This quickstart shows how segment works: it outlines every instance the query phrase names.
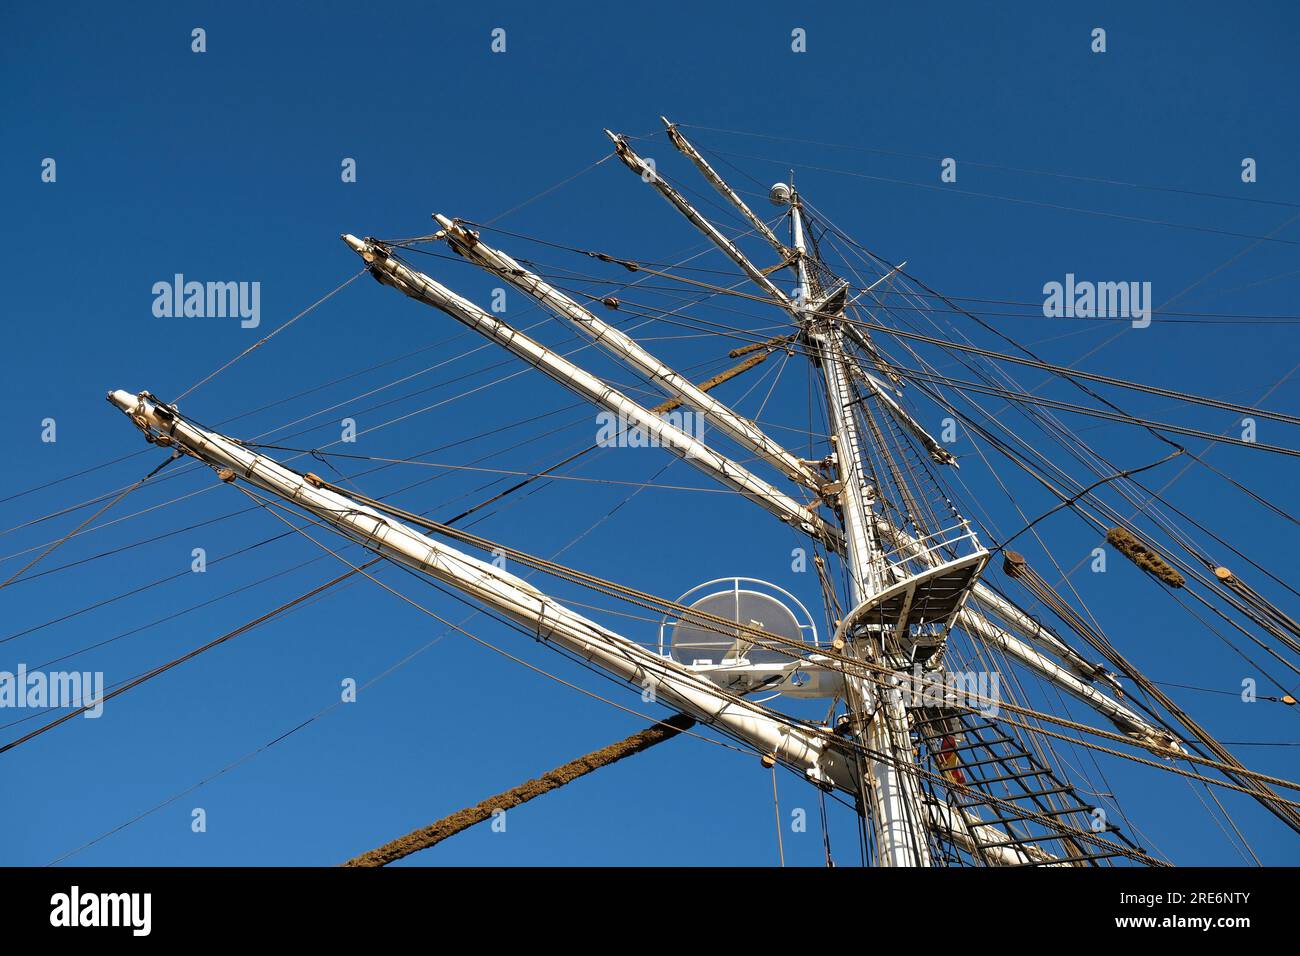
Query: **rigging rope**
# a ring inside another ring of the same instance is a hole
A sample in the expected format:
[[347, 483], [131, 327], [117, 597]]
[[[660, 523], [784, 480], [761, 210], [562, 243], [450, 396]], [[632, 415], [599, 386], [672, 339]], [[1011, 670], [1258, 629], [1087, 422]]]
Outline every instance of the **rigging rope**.
[[118, 495], [62, 537], [51, 544], [46, 549], [0, 584], [0, 590], [8, 587], [34, 566], [96, 519], [109, 510], [178, 458], [177, 454], [172, 454], [138, 481], [127, 487]]
[[184, 391], [173, 400], [173, 405], [229, 368], [325, 302], [351, 284], [368, 270], [363, 269], [354, 275], [239, 353], [233, 358]]
[[[1128, 660], [1098, 631], [1088, 626], [1064, 601], [1060, 596], [1020, 555], [1010, 552], [1005, 563], [1007, 573], [1070, 625], [1085, 641], [1130, 678], [1143, 692], [1156, 701], [1217, 758], [1230, 779], [1238, 780], [1237, 772], [1246, 769], [1226, 748]], [[1284, 802], [1265, 785], [1253, 779], [1245, 778], [1244, 783], [1262, 805], [1294, 830], [1300, 834], [1300, 814]]]
[[[1071, 377], [1235, 412], [1240, 414], [1273, 419], [1290, 424], [1300, 424], [1300, 416], [1257, 408], [1227, 401], [1061, 366], [1038, 359], [1021, 357], [899, 329], [895, 327], [869, 321], [849, 319], [839, 314], [805, 312], [811, 316], [838, 320], [897, 337], [916, 340], [948, 349], [973, 353], [997, 360], [1053, 372], [1067, 378]], [[725, 295], [771, 305], [773, 300], [769, 297], [745, 292], [651, 268], [641, 261], [574, 247], [564, 247], [571, 251], [617, 265], [634, 272], [642, 272], [705, 289], [717, 295]], [[953, 310], [979, 321], [977, 317], [942, 294], [934, 291], [910, 274], [898, 269], [899, 273], [949, 304]], [[727, 330], [752, 335], [748, 330], [731, 328]], [[458, 220], [468, 225], [481, 226], [469, 220]], [[556, 286], [566, 291], [573, 291], [561, 285]], [[844, 236], [845, 241], [854, 242], [851, 238]]]
[[[1113, 178], [1086, 176], [1053, 171], [963, 159], [963, 165], [1076, 181], [1232, 201], [1295, 208], [1300, 208], [1300, 203], [1196, 190], [1157, 184], [1132, 182]], [[841, 149], [939, 163], [943, 157], [881, 149], [854, 145], [780, 136], [749, 131], [727, 129], [693, 124], [677, 123], [677, 127], [789, 143]]]
[[381, 867], [435, 845], [471, 827], [562, 787], [584, 776], [671, 739], [695, 725], [695, 720], [684, 715], [675, 714], [629, 737], [569, 762], [525, 783], [484, 800], [346, 861], [342, 867]]

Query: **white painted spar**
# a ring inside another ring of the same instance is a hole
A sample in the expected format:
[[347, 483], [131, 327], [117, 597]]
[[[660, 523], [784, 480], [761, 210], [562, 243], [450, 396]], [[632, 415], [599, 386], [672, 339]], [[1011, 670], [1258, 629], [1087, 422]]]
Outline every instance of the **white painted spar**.
[[741, 213], [759, 235], [765, 239], [783, 259], [788, 259], [792, 252], [752, 210], [685, 137], [676, 126], [665, 117], [660, 117], [666, 128], [669, 139], [676, 149], [692, 161], [699, 171], [710, 184]]
[[342, 239], [367, 262], [376, 278], [420, 302], [433, 306], [528, 362], [532, 366], [584, 398], [630, 422], [673, 454], [759, 505], [772, 514], [833, 547], [838, 547], [839, 533], [812, 510], [800, 504], [741, 465], [632, 400], [618, 390], [432, 279], [393, 258], [385, 246], [345, 234]]
[[856, 793], [857, 779], [849, 754], [828, 736], [788, 725], [756, 702], [729, 699], [704, 678], [560, 604], [524, 579], [426, 536], [396, 520], [333, 490], [315, 487], [306, 477], [226, 436], [200, 428], [148, 394], [116, 390], [107, 397], [147, 434], [164, 435], [172, 446], [180, 448], [217, 469], [229, 469], [239, 478], [300, 508], [367, 548], [445, 583], [522, 626], [542, 640], [555, 643], [641, 689], [652, 689], [660, 702], [729, 733], [798, 770], [817, 783]]
[[[914, 775], [902, 772], [890, 761], [871, 760], [862, 787], [870, 799], [877, 839], [877, 862], [883, 865], [928, 865], [928, 851], [918, 826], [939, 826], [957, 838], [961, 828], [934, 817], [917, 824], [921, 801]], [[789, 190], [794, 255], [789, 265], [799, 281], [799, 303], [789, 298], [730, 241], [695, 210], [642, 159], [623, 138], [606, 130], [622, 163], [653, 186], [804, 328], [829, 317], [812, 308], [800, 205]], [[967, 606], [956, 619], [959, 627], [997, 647], [1099, 711], [1124, 732], [1158, 753], [1178, 748], [1177, 742], [1008, 632], [997, 627]], [[866, 485], [860, 478], [847, 483], [841, 506], [845, 521], [844, 553], [851, 573], [855, 600], [860, 603], [887, 584], [893, 572], [881, 556], [880, 541], [893, 541], [896, 548], [909, 541], [915, 558], [926, 550], [865, 505], [869, 500], [848, 485]], [[843, 414], [855, 398], [846, 380], [850, 364], [835, 339], [844, 332], [886, 369], [872, 342], [851, 323], [830, 323], [825, 335], [811, 337], [812, 345], [822, 352], [821, 363], [842, 473], [854, 470], [853, 458], [860, 459], [860, 442], [850, 414]], [[863, 737], [865, 746], [876, 753], [910, 754], [905, 715], [882, 706]], [[1035, 636], [1063, 658], [1093, 676], [1096, 671], [1060, 639], [1038, 627]], [[936, 444], [893, 402], [885, 405], [934, 455]], [[991, 604], [1007, 604], [986, 586], [976, 580], [972, 596]], [[875, 698], [874, 690], [863, 681], [857, 688], [866, 702]], [[867, 520], [857, 527], [856, 514], [866, 514]], [[846, 653], [856, 653], [851, 644], [846, 644]], [[1022, 623], [1013, 613], [1011, 623]]]
[[699, 388], [619, 329], [610, 325], [521, 265], [506, 253], [489, 246], [477, 235], [444, 215], [434, 215], [454, 251], [513, 285], [611, 354], [645, 376], [664, 392], [703, 413], [708, 424], [781, 471], [787, 477], [819, 492], [822, 483], [814, 469], [770, 437], [751, 421]]
[[751, 262], [737, 246], [697, 211], [643, 159], [633, 150], [624, 137], [607, 130], [606, 134], [614, 143], [618, 157], [625, 165], [653, 187], [730, 258], [762, 289], [794, 318], [798, 319], [798, 312], [790, 298], [776, 286], [766, 274]]

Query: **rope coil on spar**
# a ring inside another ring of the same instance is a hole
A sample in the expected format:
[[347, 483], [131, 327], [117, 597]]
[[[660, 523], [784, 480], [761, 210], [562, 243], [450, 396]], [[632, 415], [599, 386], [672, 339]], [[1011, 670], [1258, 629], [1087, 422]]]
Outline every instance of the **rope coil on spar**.
[[[633, 261], [616, 259], [611, 256], [606, 256], [597, 254], [597, 258], [614, 263], [621, 264], [625, 268], [640, 268], [647, 272], [659, 272], [652, 269], [645, 269], [645, 267], [638, 267], [638, 263], [633, 263]], [[1145, 423], [1142, 421], [1129, 418], [1125, 420], [1134, 421], [1135, 424], [1142, 424], [1146, 425], [1151, 428], [1154, 423]], [[676, 278], [677, 281], [685, 281], [668, 273], [658, 273], [669, 278]], [[1061, 369], [1062, 373], [1075, 373], [1077, 369]], [[1191, 401], [1196, 401], [1196, 397], [1190, 397]], [[951, 344], [945, 341], [945, 345], [949, 345]], [[1277, 449], [1283, 451], [1291, 451], [1289, 450]], [[760, 298], [758, 297], [745, 297], [748, 298]], [[1126, 381], [1126, 385], [1135, 385], [1133, 384], [1129, 384]], [[593, 255], [589, 251], [587, 255]], [[698, 284], [702, 286], [707, 284]], [[1052, 371], [1056, 371], [1056, 369], [1052, 369]], [[1275, 449], [1267, 449], [1271, 451]], [[1035, 360], [1036, 356], [1034, 356]]]
[[[1004, 571], [1063, 619], [1098, 652], [1136, 683], [1143, 692], [1157, 702], [1215, 757], [1225, 775], [1244, 785], [1254, 798], [1294, 830], [1300, 831], [1300, 814], [1249, 771], [1219, 741], [1183, 710], [1125, 657], [1099, 632], [1091, 628], [1069, 608], [1053, 588], [1017, 552], [1005, 552]], [[1159, 563], [1159, 558], [1143, 548], [1141, 553]], [[1130, 535], [1131, 544], [1140, 548], [1141, 543]], [[1178, 573], [1164, 565], [1170, 574]]]

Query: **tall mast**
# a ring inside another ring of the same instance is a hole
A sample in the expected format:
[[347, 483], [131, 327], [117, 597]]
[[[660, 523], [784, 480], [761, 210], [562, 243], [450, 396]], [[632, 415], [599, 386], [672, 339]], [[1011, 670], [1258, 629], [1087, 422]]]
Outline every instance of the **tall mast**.
[[[211, 465], [223, 481], [255, 486], [385, 558], [432, 577], [492, 609], [543, 642], [560, 646], [620, 679], [654, 690], [661, 702], [755, 748], [769, 767], [778, 761], [800, 771], [816, 786], [853, 793], [872, 833], [871, 858], [880, 866], [930, 866], [956, 850], [988, 865], [1069, 865], [1121, 856], [1147, 859], [1125, 838], [1122, 846], [1086, 833], [1089, 805], [1078, 800], [1071, 785], [1041, 788], [1057, 779], [986, 714], [967, 705], [903, 699], [918, 666], [928, 681], [943, 673], [945, 643], [954, 624], [1088, 703], [1143, 745], [1166, 757], [1179, 752], [1179, 743], [1089, 684], [1107, 675], [978, 578], [989, 558], [967, 520], [944, 498], [957, 523], [939, 521], [900, 469], [917, 450], [948, 466], [957, 463], [863, 366], [879, 356], [845, 319], [849, 286], [826, 268], [797, 191], [777, 183], [771, 198], [789, 209], [790, 244], [781, 242], [670, 123], [673, 141], [783, 258], [762, 270], [615, 135], [618, 156], [723, 251], [793, 320], [824, 385], [831, 454], [818, 464], [797, 458], [732, 409], [710, 397], [628, 337], [453, 220], [437, 216], [452, 249], [521, 289], [674, 397], [712, 415], [729, 437], [792, 480], [817, 490], [817, 501], [805, 506], [590, 373], [413, 268], [382, 241], [342, 237], [379, 281], [449, 315], [603, 409], [625, 417], [669, 450], [842, 556], [851, 606], [834, 623], [833, 655], [796, 641], [789, 665], [679, 660], [643, 646], [557, 602], [523, 579], [446, 544], [443, 537], [482, 551], [505, 547], [292, 470], [234, 440], [205, 429], [146, 392], [108, 396], [152, 440]], [[758, 687], [784, 691], [777, 677], [805, 690], [792, 695], [846, 700], [847, 712], [832, 728], [794, 720], [746, 696]], [[654, 606], [685, 608], [574, 570], [572, 580]], [[988, 766], [1001, 776], [967, 778], [951, 763], [955, 740], [973, 739], [971, 768]], [[768, 277], [789, 267], [798, 284], [789, 294]], [[567, 572], [523, 552], [507, 552], [539, 569]], [[898, 454], [880, 423], [891, 420], [904, 449]], [[1009, 780], [1020, 787], [1000, 797], [985, 788]], [[968, 596], [987, 604], [992, 616], [965, 606]], [[839, 527], [823, 518], [822, 509], [837, 514]], [[731, 622], [719, 617], [720, 634], [730, 634]]]
[[[852, 409], [855, 397], [838, 323], [820, 311], [824, 303], [812, 301], [803, 219], [798, 194], [792, 190], [790, 220], [798, 285], [796, 301], [802, 309], [804, 331], [819, 359], [827, 401], [830, 430], [842, 487], [839, 494], [845, 537], [845, 560], [849, 569], [851, 597], [855, 607], [865, 606], [892, 582], [874, 523], [874, 494], [865, 479], [860, 438]], [[857, 692], [849, 695], [850, 716], [869, 756], [864, 758], [862, 792], [874, 829], [878, 865], [887, 866], [929, 866], [930, 862], [924, 810], [916, 775], [905, 770], [915, 764], [903, 702], [862, 679], [847, 679]], [[847, 641], [844, 653], [873, 663], [886, 664], [882, 637], [866, 637]]]
[[[936, 675], [943, 670], [943, 648], [954, 624], [974, 639], [1005, 653], [1100, 712], [1141, 745], [1163, 755], [1181, 750], [1176, 739], [1090, 685], [1107, 675], [978, 579], [989, 558], [967, 521], [954, 512], [958, 524], [913, 538], [888, 518], [882, 493], [867, 480], [866, 461], [881, 458], [896, 485], [900, 477], [877, 433], [859, 435], [860, 397], [854, 385], [860, 379], [880, 410], [893, 418], [937, 463], [955, 465], [955, 460], [861, 367], [847, 345], [851, 341], [887, 372], [871, 342], [842, 318], [849, 301], [847, 284], [838, 279], [823, 289], [816, 257], [809, 255], [805, 216], [797, 193], [779, 183], [771, 192], [773, 202], [790, 205], [791, 245], [768, 242], [787, 251], [782, 265], [793, 270], [799, 286], [790, 297], [768, 278], [774, 269], [760, 270], [643, 160], [621, 135], [609, 134], [624, 165], [648, 183], [746, 273], [750, 279], [795, 321], [822, 373], [839, 480], [822, 489], [821, 499], [841, 513], [843, 532], [840, 549], [850, 583], [851, 608], [836, 625], [836, 649], [894, 673], [893, 690], [876, 691], [879, 681], [846, 680], [847, 730], [855, 735], [865, 756], [858, 769], [862, 813], [871, 818], [876, 863], [886, 866], [930, 866], [929, 836], [951, 836], [955, 828], [932, 814], [933, 798], [919, 784], [924, 772], [912, 741], [914, 725], [921, 735], [932, 720], [910, 712], [898, 691], [916, 664]], [[705, 170], [679, 132], [672, 140], [751, 224], [756, 217], [711, 167]], [[972, 595], [991, 608], [1006, 625], [1002, 628], [966, 602]], [[897, 487], [901, 505], [912, 511], [908, 490]], [[1061, 666], [1029, 644], [1035, 644], [1065, 663]], [[864, 408], [862, 425], [875, 429], [871, 416]], [[968, 822], [978, 829], [987, 827], [975, 817]]]

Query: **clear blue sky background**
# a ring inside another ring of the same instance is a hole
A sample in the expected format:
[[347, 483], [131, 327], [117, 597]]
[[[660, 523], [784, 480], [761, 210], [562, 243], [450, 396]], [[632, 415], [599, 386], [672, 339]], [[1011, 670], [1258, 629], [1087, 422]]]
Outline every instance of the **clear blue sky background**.
[[[1297, 12], [1286, 2], [1230, 11], [1217, 4], [810, 5], [610, 4], [258, 4], [8, 5], [3, 16], [1, 186], [10, 239], [4, 266], [2, 498], [141, 449], [139, 434], [102, 400], [108, 387], [177, 394], [359, 268], [337, 234], [420, 235], [434, 210], [482, 220], [507, 211], [607, 154], [602, 127], [650, 134], [662, 113], [683, 123], [849, 145], [881, 153], [700, 131], [691, 135], [766, 185], [795, 166], [802, 191], [860, 240], [950, 294], [1037, 302], [1044, 282], [1065, 276], [1150, 280], [1159, 304], [1203, 279], [1172, 307], [1188, 311], [1295, 315], [1299, 230], [1286, 222], [1297, 213]], [[73, 858], [85, 864], [331, 864], [638, 729], [643, 723], [452, 635], [298, 733]], [[45, 864], [223, 769], [336, 700], [343, 677], [365, 682], [443, 632], [437, 623], [364, 581], [245, 636], [111, 703], [100, 721], [76, 720], [0, 758], [0, 864]], [[755, 759], [681, 739], [512, 814], [504, 835], [479, 828], [409, 862], [417, 864], [773, 864], [776, 854], [770, 781]], [[449, 358], [467, 346], [450, 321], [364, 279], [186, 400], [184, 410], [227, 431], [248, 438]], [[246, 499], [194, 471], [136, 493], [106, 519], [199, 491], [196, 496], [71, 541], [36, 568], [43, 571], [154, 537], [158, 540], [24, 582], [0, 595], [3, 638], [187, 568], [195, 546], [214, 559], [284, 530], [260, 511], [202, 524], [246, 507]], [[564, 554], [568, 562], [673, 598], [700, 581], [732, 573], [772, 578], [817, 607], [815, 581], [789, 572], [790, 533], [724, 495], [647, 490]], [[1082, 357], [1114, 334], [1110, 325], [993, 319], [1051, 360], [1251, 403], [1296, 363], [1295, 324], [1158, 322]], [[1255, 670], [1119, 559], [1107, 574], [1075, 578], [1111, 638], [1157, 679], [1233, 691]], [[500, 222], [514, 232], [670, 262], [698, 237], [616, 163], [607, 163]], [[289, 539], [0, 644], [0, 669], [39, 665], [319, 556], [310, 542]], [[65, 662], [123, 680], [221, 633], [337, 573], [329, 557], [179, 618], [124, 637]], [[1182, 864], [1241, 862], [1188, 784], [1110, 760], [1106, 779], [1148, 844]], [[414, 453], [573, 403], [553, 383], [525, 375], [364, 437], [351, 452], [382, 456]], [[563, 482], [495, 513], [476, 530], [551, 555], [625, 499], [627, 487]], [[1295, 530], [1197, 469], [1174, 485], [1173, 499], [1279, 574], [1294, 574]], [[344, 413], [368, 428], [514, 370], [515, 364], [440, 386], [503, 360], [486, 351], [293, 428], [297, 448], [335, 440]], [[251, 333], [229, 319], [154, 319], [150, 287], [178, 272], [195, 279], [261, 281], [263, 327]], [[0, 505], [0, 532], [137, 479], [159, 459], [155, 450]], [[1295, 741], [1295, 711], [1189, 691], [1179, 698], [1226, 740]], [[1293, 511], [1296, 465], [1258, 452], [1217, 447], [1216, 464]], [[573, 408], [545, 420], [566, 430], [488, 463], [509, 469], [543, 465], [591, 440], [591, 413]], [[1266, 863], [1300, 863], [1296, 837], [1244, 797], [1222, 796]], [[83, 517], [85, 510], [0, 535], [0, 575], [10, 574]], [[407, 492], [401, 502], [444, 518], [492, 476], [458, 474]], [[473, 630], [525, 659], [604, 695], [614, 688], [481, 619]], [[1164, 453], [1147, 435], [1078, 421], [1120, 464], [1139, 465]], [[1126, 395], [1129, 409], [1223, 432], [1234, 417]], [[646, 481], [664, 462], [651, 450], [615, 455], [586, 473]], [[1088, 554], [1096, 537], [1064, 513], [1048, 524], [1067, 568]], [[806, 414], [803, 370], [784, 378], [768, 417], [792, 425]], [[998, 488], [972, 464], [967, 477], [1003, 530], [1021, 523]], [[659, 348], [683, 367], [716, 359], [733, 343], [678, 339]], [[1008, 171], [1017, 167], [1225, 194], [1219, 199]], [[464, 266], [430, 260], [429, 269], [483, 302], [492, 284]], [[465, 608], [391, 570], [384, 579], [458, 622]], [[1241, 747], [1253, 767], [1295, 777], [1294, 748]], [[527, 429], [429, 456], [462, 465], [531, 433]], [[788, 862], [817, 865], [821, 853], [817, 826], [783, 840]], [[259, 407], [428, 345], [426, 351], [262, 412]], [[852, 819], [836, 808], [832, 836], [840, 863], [856, 862]], [[812, 790], [782, 776], [781, 811], [817, 807]], [[373, 494], [429, 477], [419, 468], [359, 480]], [[659, 135], [643, 147], [674, 175], [696, 185]], [[1289, 381], [1266, 404], [1295, 412], [1300, 381]], [[1260, 440], [1297, 446], [1297, 433], [1262, 421]], [[941, 189], [936, 161], [958, 158], [959, 182]], [[701, 487], [705, 480], [675, 465], [662, 481]], [[1278, 243], [1116, 217], [1185, 223]], [[1240, 182], [1245, 156], [1259, 160], [1259, 183]], [[1091, 54], [1089, 32], [1105, 27], [1109, 52]], [[808, 53], [790, 52], [792, 28], [807, 29]], [[208, 52], [191, 53], [190, 30], [206, 28]], [[492, 28], [507, 30], [507, 53], [489, 52]], [[358, 182], [340, 182], [342, 158], [357, 159]], [[57, 159], [57, 183], [39, 181], [43, 158]], [[192, 808], [207, 810], [207, 833], [190, 832]], [[1021, 502], [1033, 514], [1050, 503], [1030, 488]], [[57, 443], [40, 442], [45, 417], [57, 419]], [[652, 625], [622, 621], [641, 640], [653, 639]], [[510, 316], [538, 320], [515, 296]]]

